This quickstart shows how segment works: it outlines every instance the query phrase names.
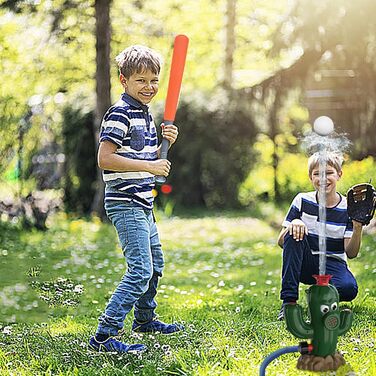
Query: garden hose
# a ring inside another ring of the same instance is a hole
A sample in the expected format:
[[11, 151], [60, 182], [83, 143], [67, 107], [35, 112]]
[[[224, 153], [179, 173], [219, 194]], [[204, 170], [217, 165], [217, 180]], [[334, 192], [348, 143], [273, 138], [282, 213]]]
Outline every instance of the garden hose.
[[306, 342], [302, 342], [297, 346], [292, 346], [279, 349], [270, 354], [265, 358], [260, 367], [260, 369], [259, 376], [265, 376], [265, 371], [267, 366], [275, 359], [284, 354], [296, 352], [300, 352], [302, 354], [307, 354], [311, 352], [312, 350], [312, 345], [311, 345]]

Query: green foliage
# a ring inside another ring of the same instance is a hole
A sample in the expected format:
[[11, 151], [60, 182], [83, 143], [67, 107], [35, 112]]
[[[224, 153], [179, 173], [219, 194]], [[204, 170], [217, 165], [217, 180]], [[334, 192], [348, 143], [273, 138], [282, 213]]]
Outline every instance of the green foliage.
[[[0, 294], [0, 299], [11, 297], [16, 298], [15, 304], [0, 305], [0, 375], [95, 375], [104, 376], [143, 375], [242, 376], [257, 375], [261, 363], [268, 354], [283, 347], [296, 345], [300, 341], [287, 331], [284, 323], [276, 320], [280, 305], [279, 294], [280, 284], [281, 252], [276, 243], [277, 232], [264, 222], [241, 214], [231, 218], [221, 215], [187, 219], [177, 217], [167, 220], [161, 216], [158, 222], [165, 253], [166, 267], [158, 289], [157, 312], [165, 322], [185, 322], [185, 332], [170, 336], [131, 334], [130, 328], [133, 318], [131, 314], [125, 319], [125, 332], [121, 340], [146, 344], [150, 350], [140, 357], [111, 354], [98, 354], [89, 350], [87, 344], [97, 325], [97, 319], [124, 272], [126, 267], [121, 250], [117, 244], [116, 233], [111, 225], [101, 223], [95, 218], [90, 221], [80, 220], [68, 220], [62, 216], [53, 218], [46, 233], [17, 231], [8, 225], [1, 228], [0, 238], [7, 241], [9, 253], [0, 252]], [[376, 242], [373, 234], [363, 236], [362, 252], [349, 263], [359, 283], [359, 295], [353, 302], [345, 304], [355, 313], [352, 329], [339, 339], [338, 349], [345, 354], [347, 364], [336, 372], [337, 376], [351, 375], [368, 376], [376, 373], [376, 358], [374, 350], [375, 326], [371, 324], [376, 306], [376, 282], [372, 268], [376, 261]], [[68, 279], [79, 283], [78, 290], [85, 289], [77, 306], [46, 307], [47, 314], [41, 323], [34, 323], [36, 307], [27, 310], [33, 289], [25, 290], [13, 280], [17, 273], [28, 273], [31, 262], [39, 267], [39, 275], [33, 277], [48, 289], [46, 293], [56, 295], [58, 286], [68, 297], [68, 289], [75, 290], [68, 283]], [[280, 357], [269, 365], [267, 371], [270, 376], [285, 375], [314, 376], [318, 373], [296, 370], [299, 353]], [[306, 309], [303, 285], [299, 302]], [[59, 277], [64, 279], [54, 285], [42, 282], [59, 281]], [[21, 316], [23, 309], [27, 316]]]
[[[158, 100], [163, 101], [167, 87], [173, 40], [176, 34], [186, 34], [190, 39], [182, 89], [182, 98], [195, 94], [196, 91], [208, 93], [212, 93], [223, 80], [224, 38], [225, 13], [226, 5], [225, 0], [190, 0], [186, 1], [164, 0], [132, 1], [125, 7], [121, 0], [114, 0], [112, 6], [112, 23], [113, 35], [112, 52], [114, 56], [126, 47], [132, 44], [144, 44], [156, 49], [163, 55], [165, 64], [162, 70], [160, 93]], [[233, 84], [234, 88], [250, 86], [271, 74], [278, 67], [278, 59], [267, 56], [272, 44], [270, 38], [280, 22], [281, 14], [286, 10], [287, 0], [275, 1], [256, 0], [251, 2], [247, 1], [237, 1], [236, 50], [234, 56], [234, 71]], [[115, 84], [117, 75], [114, 65], [112, 77]], [[117, 85], [113, 85], [115, 92], [119, 92], [121, 88]]]
[[93, 127], [93, 112], [84, 113], [79, 109], [74, 109], [70, 107], [66, 107], [63, 112], [63, 129], [62, 133], [65, 158], [65, 173], [63, 186], [64, 190], [64, 203], [67, 211], [79, 214], [89, 214], [95, 192], [96, 170], [96, 142]]
[[180, 104], [175, 123], [179, 126], [179, 136], [177, 144], [170, 149], [169, 159], [174, 163], [169, 179], [173, 187], [171, 195], [175, 199], [176, 205], [188, 207], [204, 205], [209, 208], [231, 208], [239, 205], [237, 194], [238, 187], [245, 177], [249, 169], [253, 156], [251, 147], [257, 131], [251, 115], [247, 109], [238, 102], [236, 106], [232, 103], [228, 104], [219, 97], [207, 99], [196, 94], [196, 98], [189, 101], [185, 100]]
[[343, 169], [343, 174], [341, 179], [339, 182], [338, 187], [341, 192], [346, 193], [349, 188], [356, 184], [363, 183], [367, 183], [371, 181], [371, 184], [376, 185], [376, 162], [374, 158], [370, 156], [360, 161], [353, 161], [345, 162]]
[[[250, 205], [256, 201], [274, 197], [273, 184], [273, 169], [271, 165], [271, 155], [273, 146], [270, 140], [262, 137], [259, 142], [255, 143], [255, 149], [259, 152], [256, 166], [250, 173], [239, 189], [239, 196], [240, 200], [243, 205]], [[282, 156], [278, 168], [277, 176], [282, 202], [289, 203], [296, 194], [303, 191], [312, 191], [313, 188], [308, 176], [307, 157], [299, 153], [293, 154], [286, 154]], [[375, 182], [376, 176], [376, 162], [371, 156], [361, 161], [346, 161], [343, 167], [343, 174], [337, 186], [337, 190], [344, 195], [350, 187], [356, 184], [371, 181]]]

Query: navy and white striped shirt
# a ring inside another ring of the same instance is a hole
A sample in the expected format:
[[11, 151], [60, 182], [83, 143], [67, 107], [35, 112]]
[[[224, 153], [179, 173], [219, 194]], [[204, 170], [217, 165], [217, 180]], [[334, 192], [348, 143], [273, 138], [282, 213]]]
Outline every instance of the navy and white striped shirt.
[[[99, 142], [108, 141], [114, 143], [117, 147], [117, 154], [126, 158], [146, 160], [156, 160], [158, 143], [157, 133], [153, 118], [146, 105], [142, 104], [124, 92], [119, 101], [109, 108], [104, 116], [101, 127]], [[106, 185], [105, 194], [105, 201], [131, 201], [145, 208], [152, 209], [153, 205], [153, 199], [152, 190], [155, 185], [155, 178], [153, 174], [144, 171], [134, 172], [119, 172], [103, 170], [103, 178]]]
[[[334, 207], [330, 208], [326, 208], [326, 234], [327, 256], [337, 258], [346, 261], [346, 257], [344, 245], [344, 238], [351, 238], [353, 231], [352, 221], [349, 217], [347, 211], [347, 202], [346, 197], [340, 195], [340, 202]], [[305, 193], [300, 193], [295, 197], [285, 218], [282, 225], [287, 228], [293, 219], [300, 219], [304, 222], [308, 229], [308, 240], [312, 254], [319, 254], [319, 223], [318, 219], [319, 213], [319, 206], [317, 200], [317, 192], [309, 192]]]

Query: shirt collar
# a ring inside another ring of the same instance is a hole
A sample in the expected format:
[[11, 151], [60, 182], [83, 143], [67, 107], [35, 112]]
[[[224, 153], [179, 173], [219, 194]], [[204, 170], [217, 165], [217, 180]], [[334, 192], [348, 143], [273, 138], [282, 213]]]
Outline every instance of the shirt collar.
[[144, 110], [148, 111], [149, 107], [148, 106], [143, 104], [132, 97], [126, 93], [123, 93], [121, 97], [123, 101], [127, 102], [129, 104], [134, 107], [139, 108], [140, 108], [143, 110]]

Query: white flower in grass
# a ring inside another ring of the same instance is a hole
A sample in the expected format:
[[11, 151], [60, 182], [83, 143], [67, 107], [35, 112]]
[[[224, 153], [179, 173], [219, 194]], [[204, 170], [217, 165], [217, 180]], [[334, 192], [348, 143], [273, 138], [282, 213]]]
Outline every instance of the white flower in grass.
[[225, 283], [222, 279], [220, 282], [219, 280], [218, 286], [220, 287], [224, 287], [225, 285]]
[[240, 307], [236, 307], [235, 310], [236, 313], [239, 313], [241, 309]]
[[76, 285], [74, 288], [73, 292], [80, 294], [83, 292], [83, 285]]
[[6, 326], [5, 328], [4, 326], [3, 333], [3, 334], [10, 335], [12, 334], [12, 328], [10, 326]]
[[157, 349], [159, 349], [161, 347], [159, 343], [158, 342], [154, 344], [154, 348]]
[[169, 345], [165, 344], [166, 345], [162, 345], [162, 347], [161, 347], [164, 352], [170, 351], [171, 349]]

